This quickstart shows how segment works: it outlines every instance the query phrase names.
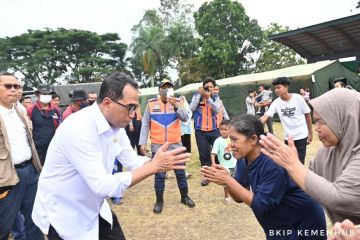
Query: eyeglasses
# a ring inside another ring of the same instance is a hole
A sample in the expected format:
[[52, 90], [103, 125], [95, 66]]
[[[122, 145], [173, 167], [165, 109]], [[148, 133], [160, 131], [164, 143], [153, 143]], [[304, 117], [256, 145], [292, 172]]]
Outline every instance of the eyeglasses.
[[115, 103], [127, 109], [128, 111], [128, 115], [130, 115], [135, 112], [138, 106], [137, 104], [131, 104], [125, 105], [116, 101], [112, 101]]
[[0, 84], [0, 85], [5, 87], [6, 89], [11, 90], [13, 88], [16, 90], [20, 90], [18, 89], [22, 88], [22, 86], [18, 84], [9, 84], [5, 83], [7, 84]]

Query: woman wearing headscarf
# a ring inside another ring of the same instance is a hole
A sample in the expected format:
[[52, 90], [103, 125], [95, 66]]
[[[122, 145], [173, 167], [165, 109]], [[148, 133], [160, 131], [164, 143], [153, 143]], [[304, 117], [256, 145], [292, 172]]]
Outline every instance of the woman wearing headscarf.
[[349, 219], [356, 224], [360, 224], [360, 93], [343, 88], [338, 88], [330, 91], [310, 101], [310, 104], [314, 110], [313, 115], [315, 123], [315, 130], [318, 134], [319, 138], [323, 145], [319, 150], [315, 157], [310, 164], [309, 169], [302, 165], [299, 160], [292, 140], [288, 146], [278, 139], [272, 135], [262, 136], [261, 143], [263, 147], [262, 152], [288, 171], [289, 174], [300, 187], [318, 202], [325, 207], [329, 217], [333, 223]]

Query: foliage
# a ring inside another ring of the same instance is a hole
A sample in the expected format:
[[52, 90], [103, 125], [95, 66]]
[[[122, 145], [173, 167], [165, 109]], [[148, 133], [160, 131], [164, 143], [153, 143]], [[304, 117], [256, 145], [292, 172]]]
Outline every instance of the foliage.
[[261, 29], [255, 20], [251, 20], [246, 14], [244, 7], [238, 1], [224, 0], [215, 0], [209, 3], [205, 2], [194, 15], [195, 23], [195, 27], [201, 37], [200, 41], [200, 46], [201, 50], [199, 56], [200, 62], [206, 66], [211, 71], [208, 73], [217, 78], [222, 78], [234, 76], [247, 72], [252, 63], [251, 59], [253, 54], [259, 49], [263, 37]]
[[87, 31], [74, 29], [70, 30], [61, 28], [57, 30], [46, 29], [44, 30], [28, 30], [28, 32], [18, 36], [0, 39], [0, 69], [12, 71], [20, 73], [25, 77], [25, 84], [28, 86], [36, 86], [39, 84], [53, 84], [63, 82], [86, 82], [99, 81], [106, 74], [118, 68], [125, 69], [127, 62], [124, 60], [127, 47], [126, 44], [120, 42], [120, 39], [116, 33], [109, 33], [102, 35]]
[[[131, 61], [131, 66], [135, 76], [141, 81], [147, 82], [150, 77], [151, 87], [164, 78], [168, 78], [168, 72], [169, 68], [173, 68], [179, 71], [179, 64], [182, 60], [193, 56], [197, 48], [192, 27], [186, 20], [191, 10], [191, 5], [186, 4], [181, 0], [161, 0], [161, 7], [157, 10], [154, 9], [146, 11], [141, 21], [133, 27], [134, 38], [131, 47], [133, 58]], [[142, 75], [141, 71], [145, 72]]]
[[179, 76], [182, 81], [183, 86], [184, 85], [196, 82], [201, 82], [202, 79], [208, 75], [209, 70], [204, 65], [200, 63], [198, 58], [196, 57], [192, 57], [194, 58], [189, 58], [181, 60], [179, 64]]
[[273, 70], [287, 67], [291, 66], [305, 63], [305, 60], [300, 57], [296, 52], [284, 45], [268, 39], [269, 36], [283, 32], [289, 31], [289, 27], [284, 27], [279, 25], [275, 23], [271, 23], [264, 32], [265, 37], [262, 46], [260, 56], [256, 64], [256, 71], [261, 72]]

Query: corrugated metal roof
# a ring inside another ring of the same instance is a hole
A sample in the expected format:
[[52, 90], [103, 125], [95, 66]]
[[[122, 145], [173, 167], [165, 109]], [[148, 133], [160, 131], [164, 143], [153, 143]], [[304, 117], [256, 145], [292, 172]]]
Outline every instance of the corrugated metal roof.
[[[292, 78], [306, 76], [310, 76], [319, 70], [335, 62], [336, 61], [323, 61], [315, 63], [298, 65], [271, 71], [243, 75], [217, 80], [216, 81], [219, 86], [232, 85], [239, 85], [251, 83], [251, 82], [270, 81], [278, 77], [288, 77]], [[195, 90], [203, 84], [201, 83], [194, 83], [185, 86], [175, 91], [175, 93], [184, 94]]]
[[336, 59], [355, 56], [359, 56], [360, 32], [360, 14], [350, 16], [330, 21], [310, 26], [303, 28], [277, 34], [269, 37], [270, 40], [273, 40], [283, 44], [289, 47], [306, 59], [310, 62], [312, 62], [330, 59]]

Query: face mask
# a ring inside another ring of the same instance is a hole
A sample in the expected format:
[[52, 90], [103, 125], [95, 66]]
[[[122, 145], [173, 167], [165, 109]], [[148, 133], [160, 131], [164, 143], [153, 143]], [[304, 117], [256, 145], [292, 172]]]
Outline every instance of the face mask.
[[96, 100], [88, 100], [89, 105], [92, 105], [95, 101]]
[[167, 95], [167, 89], [159, 89], [159, 95], [163, 97], [166, 97]]
[[39, 97], [39, 101], [44, 104], [46, 104], [50, 103], [51, 99], [52, 101], [52, 96], [50, 95], [40, 95]]
[[90, 105], [85, 101], [86, 102], [81, 103], [80, 105], [80, 109], [84, 108]]

